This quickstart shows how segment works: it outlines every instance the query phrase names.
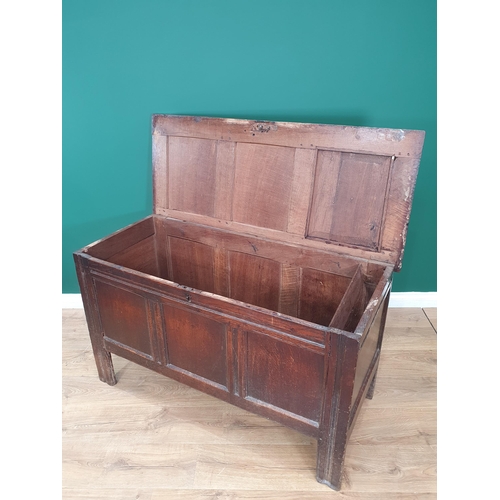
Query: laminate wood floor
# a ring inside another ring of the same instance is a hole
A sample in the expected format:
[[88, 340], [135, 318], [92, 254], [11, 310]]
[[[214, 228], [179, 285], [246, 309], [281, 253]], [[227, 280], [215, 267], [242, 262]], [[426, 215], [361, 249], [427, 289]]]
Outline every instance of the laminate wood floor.
[[182, 500], [293, 499], [427, 500], [436, 498], [436, 309], [389, 309], [374, 399], [365, 402], [350, 439], [345, 464], [345, 475], [341, 492], [336, 492], [315, 481], [316, 441], [268, 420], [232, 406], [118, 357], [113, 357], [118, 383], [113, 388], [98, 380], [83, 310], [63, 310], [63, 432], [63, 498], [94, 500]]

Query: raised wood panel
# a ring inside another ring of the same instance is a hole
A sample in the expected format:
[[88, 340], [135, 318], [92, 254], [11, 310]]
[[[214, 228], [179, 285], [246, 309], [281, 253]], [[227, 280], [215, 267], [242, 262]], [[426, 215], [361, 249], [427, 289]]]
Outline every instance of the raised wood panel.
[[94, 257], [105, 260], [120, 252], [126, 250], [131, 246], [155, 234], [155, 230], [154, 226], [153, 217], [150, 216], [140, 221], [125, 227], [102, 239], [94, 242], [83, 249], [85, 252]]
[[143, 240], [142, 240], [137, 243], [132, 245], [126, 249], [113, 255], [109, 260], [109, 261], [119, 265], [131, 268], [144, 273], [156, 276], [160, 276], [160, 275], [156, 253], [155, 236], [151, 236]]
[[169, 208], [176, 210], [210, 216], [214, 216], [215, 198], [217, 141], [204, 139], [177, 137], [169, 137], [168, 146], [168, 192]]
[[166, 351], [167, 362], [169, 366], [178, 368], [208, 380], [224, 387], [227, 385], [226, 334], [226, 325], [221, 322], [214, 320], [192, 310], [187, 310], [172, 306], [168, 302], [163, 302], [163, 315], [165, 319]]
[[247, 331], [247, 354], [245, 378], [246, 386], [246, 397], [267, 403], [275, 407], [315, 422], [319, 421], [322, 398], [322, 388], [324, 368], [324, 356], [316, 352], [272, 338], [260, 333]]
[[344, 244], [358, 246], [377, 251], [379, 247], [379, 239], [383, 221], [385, 197], [392, 158], [372, 155], [319, 151], [309, 225], [308, 236]]
[[214, 248], [200, 243], [180, 238], [169, 237], [169, 251], [170, 253], [172, 280], [180, 284], [205, 291], [214, 292]]
[[308, 268], [302, 269], [302, 276], [300, 288], [300, 299], [299, 318], [326, 326], [328, 326], [346, 291], [351, 280], [349, 277], [335, 275], [331, 273]]
[[140, 295], [120, 287], [109, 284], [94, 278], [94, 284], [98, 305], [98, 310], [102, 331], [105, 337], [131, 348], [140, 353], [152, 358], [154, 352], [148, 327], [149, 323], [146, 299]]
[[230, 297], [250, 304], [266, 308], [277, 312], [279, 307], [280, 287], [280, 280], [281, 268], [280, 264], [272, 260], [247, 254], [236, 252], [229, 252], [230, 270]]
[[269, 228], [283, 231], [287, 230], [294, 163], [295, 149], [275, 146], [239, 143], [236, 149], [235, 174], [233, 202], [233, 220], [254, 226]]
[[363, 276], [361, 270], [361, 266], [359, 266], [357, 271], [353, 277], [331, 321], [329, 326], [342, 330], [354, 332], [355, 329], [365, 309], [366, 303], [366, 288], [363, 280]]

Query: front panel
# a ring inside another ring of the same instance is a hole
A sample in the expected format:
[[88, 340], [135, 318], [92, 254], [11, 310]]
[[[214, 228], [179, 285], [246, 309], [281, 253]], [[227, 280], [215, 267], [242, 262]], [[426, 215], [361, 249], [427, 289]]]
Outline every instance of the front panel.
[[226, 355], [227, 347], [227, 322], [217, 320], [202, 313], [191, 309], [178, 307], [167, 301], [162, 301], [162, 308], [164, 320], [164, 330], [167, 367], [177, 370], [182, 370], [187, 375], [201, 378], [203, 382], [215, 384], [227, 390], [227, 374], [228, 368]]
[[147, 300], [136, 291], [118, 286], [94, 277], [94, 286], [98, 307], [101, 332], [106, 340], [128, 347], [140, 355], [149, 359], [153, 359], [154, 349]]
[[308, 421], [312, 425], [317, 425], [319, 421], [322, 398], [322, 391], [324, 372], [324, 353], [307, 348], [304, 344], [287, 341], [285, 337], [272, 337], [263, 332], [249, 330], [245, 332], [246, 338], [246, 345], [244, 373], [245, 397], [260, 405], [268, 405], [278, 412], [285, 412], [290, 416]]

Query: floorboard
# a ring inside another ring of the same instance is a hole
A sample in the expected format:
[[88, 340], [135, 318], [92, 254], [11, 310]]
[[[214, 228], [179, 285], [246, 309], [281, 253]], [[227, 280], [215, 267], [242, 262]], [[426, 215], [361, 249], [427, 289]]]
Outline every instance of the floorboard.
[[437, 332], [437, 308], [425, 308], [424, 311], [428, 319], [432, 325], [435, 331]]
[[250, 500], [341, 499], [430, 500], [436, 498], [436, 349], [437, 313], [435, 309], [391, 308], [388, 312], [384, 341], [374, 398], [365, 402], [350, 440], [345, 462], [345, 474], [342, 492], [336, 492], [315, 481], [316, 441], [268, 420], [232, 406], [118, 357], [113, 358], [119, 384], [113, 387], [100, 382], [97, 376], [83, 310], [63, 310], [63, 417], [63, 499], [68, 500]]

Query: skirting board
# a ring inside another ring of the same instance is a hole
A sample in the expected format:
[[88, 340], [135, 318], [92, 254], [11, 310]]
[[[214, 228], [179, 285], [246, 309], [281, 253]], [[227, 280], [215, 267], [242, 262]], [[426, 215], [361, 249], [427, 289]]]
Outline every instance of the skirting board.
[[[389, 307], [397, 308], [406, 307], [418, 307], [422, 308], [427, 307], [437, 307], [437, 292], [392, 292], [390, 298]], [[84, 308], [80, 294], [62, 294], [62, 309], [79, 309]]]

